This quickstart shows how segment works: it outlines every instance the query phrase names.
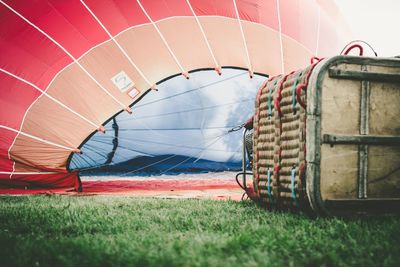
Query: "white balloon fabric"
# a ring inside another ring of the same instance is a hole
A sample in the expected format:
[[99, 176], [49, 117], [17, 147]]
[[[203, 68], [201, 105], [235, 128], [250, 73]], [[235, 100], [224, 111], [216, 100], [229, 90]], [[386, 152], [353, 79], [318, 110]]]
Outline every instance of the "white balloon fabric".
[[122, 175], [152, 174], [196, 170], [209, 171], [239, 168], [241, 159], [241, 137], [242, 131], [230, 131], [245, 122], [254, 112], [254, 103], [257, 90], [266, 78], [256, 74], [253, 79], [249, 78], [247, 71], [235, 69], [223, 69], [224, 75], [219, 77], [214, 71], [200, 71], [191, 74], [191, 78], [187, 81], [181, 77], [175, 77], [159, 85], [159, 92], [149, 92], [135, 107], [133, 116], [122, 112], [106, 125], [106, 134], [96, 133], [82, 148], [83, 154], [75, 154], [72, 158], [70, 168], [74, 170], [92, 170], [103, 171], [112, 170]]

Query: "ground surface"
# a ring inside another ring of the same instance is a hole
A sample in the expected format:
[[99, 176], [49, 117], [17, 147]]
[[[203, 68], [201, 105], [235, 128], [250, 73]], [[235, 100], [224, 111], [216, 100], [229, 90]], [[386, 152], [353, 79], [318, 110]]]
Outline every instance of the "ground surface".
[[83, 192], [76, 194], [79, 195], [115, 195], [122, 196], [166, 198], [187, 198], [210, 199], [223, 199], [240, 200], [244, 191], [238, 185], [235, 180], [236, 172], [218, 172], [200, 173], [173, 175], [149, 176], [150, 177], [140, 176], [109, 176], [105, 175], [91, 176], [82, 176]]
[[0, 266], [211, 266], [400, 266], [400, 217], [338, 219], [334, 218], [311, 219], [302, 215], [283, 213], [268, 213], [251, 202], [219, 201], [191, 199], [145, 199], [116, 196], [97, 196], [77, 197], [52, 195], [54, 196], [38, 196], [0, 197]]
[[[139, 197], [166, 198], [188, 198], [229, 200], [240, 200], [244, 192], [235, 181], [236, 172], [215, 172], [172, 175], [148, 176], [95, 175], [81, 177], [82, 183], [82, 192], [77, 192], [74, 190], [41, 188], [43, 189], [19, 188], [14, 189], [4, 188], [0, 188], [0, 195], [18, 195], [41, 194], [56, 194], [85, 196], [90, 195], [109, 195]], [[248, 184], [251, 184], [251, 180], [248, 180]]]

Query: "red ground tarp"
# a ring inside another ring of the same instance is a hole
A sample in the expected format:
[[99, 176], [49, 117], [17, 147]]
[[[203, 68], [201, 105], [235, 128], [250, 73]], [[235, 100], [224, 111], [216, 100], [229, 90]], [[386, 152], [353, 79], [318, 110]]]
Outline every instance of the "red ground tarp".
[[58, 194], [76, 196], [99, 195], [118, 195], [142, 197], [189, 198], [233, 199], [240, 199], [243, 192], [241, 188], [237, 185], [235, 181], [219, 180], [197, 180], [190, 179], [186, 180], [120, 180], [98, 181], [82, 181], [83, 192], [76, 192], [73, 188], [65, 189], [0, 189], [0, 194], [15, 195], [53, 194]]

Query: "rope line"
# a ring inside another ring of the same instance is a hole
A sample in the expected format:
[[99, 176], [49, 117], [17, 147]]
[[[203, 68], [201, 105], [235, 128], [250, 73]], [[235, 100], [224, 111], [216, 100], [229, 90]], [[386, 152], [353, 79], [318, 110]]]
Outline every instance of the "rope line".
[[[203, 149], [201, 148], [189, 146], [193, 143], [180, 145], [175, 144], [171, 144], [153, 141], [138, 139], [130, 139], [121, 137], [117, 137], [121, 140], [129, 142], [135, 141], [137, 142], [150, 143], [168, 145], [166, 146], [182, 147], [194, 149]], [[210, 140], [214, 140], [214, 139], [224, 135], [231, 132], [232, 131], [224, 131], [215, 135], [207, 137], [204, 140], [208, 142]], [[111, 147], [111, 143], [104, 141], [93, 139], [94, 142], [98, 142], [104, 144], [110, 145]], [[135, 150], [131, 150], [137, 152], [138, 152], [142, 154], [146, 154], [152, 156], [151, 154], [148, 154], [144, 152]], [[130, 148], [119, 145], [119, 147], [129, 150], [129, 149]], [[109, 151], [102, 148], [99, 149], [103, 149], [108, 152]], [[222, 150], [215, 150], [218, 151], [224, 151]]]
[[273, 204], [273, 197], [271, 191], [271, 170], [272, 169], [268, 168], [267, 175], [267, 193], [271, 204]]
[[80, 152], [79, 149], [69, 147], [52, 142], [30, 134], [24, 132], [4, 125], [0, 125], [0, 128], [25, 136], [40, 142], [53, 146], [67, 150], [78, 153]]
[[119, 129], [119, 131], [145, 131], [149, 130], [156, 131], [185, 131], [198, 130], [207, 129], [205, 130], [222, 129], [230, 128], [234, 128], [237, 126], [219, 126], [221, 127], [215, 126], [217, 127], [207, 127], [201, 128], [203, 127], [179, 128], [157, 128], [147, 129], [137, 128], [135, 129], [131, 128], [123, 129]]
[[140, 105], [135, 106], [135, 110], [144, 106], [146, 106], [150, 104], [156, 103], [164, 100], [169, 99], [186, 94], [191, 92], [205, 88], [222, 82], [238, 77], [243, 75], [246, 73], [241, 73], [234, 75], [235, 76], [228, 77], [219, 81], [216, 81], [203, 86], [202, 86], [192, 89], [179, 93], [178, 93], [174, 95], [168, 96], [164, 98], [159, 99], [152, 101], [144, 103]]
[[293, 84], [292, 89], [292, 104], [293, 114], [296, 114], [297, 110], [296, 109], [296, 105], [297, 101], [296, 96], [296, 89], [298, 82], [303, 74], [303, 72], [300, 72], [296, 77]]
[[[153, 155], [139, 150], [133, 149], [132, 148], [120, 145], [117, 147], [120, 148], [128, 150], [132, 152], [140, 153], [140, 154], [149, 156], [153, 156]], [[97, 148], [104, 151], [105, 153], [109, 153], [111, 151], [104, 148], [99, 148], [92, 145], [91, 144], [92, 149], [97, 149]], [[108, 144], [109, 146], [109, 143], [106, 143], [101, 141], [93, 140], [94, 141], [99, 143]], [[125, 159], [130, 160], [131, 158], [126, 157], [121, 154], [120, 156]]]
[[72, 59], [90, 79], [110, 97], [124, 109], [126, 109], [126, 106], [114, 96], [95, 79], [79, 62], [76, 58], [59, 43], [49, 35], [36, 25], [30, 21], [10, 6], [7, 4], [2, 0], [0, 0], [0, 4], [1, 3], [5, 6], [11, 11], [19, 17], [46, 37], [62, 50], [62, 51]]
[[[205, 88], [213, 84], [217, 84], [217, 83], [237, 77], [244, 74], [245, 73], [240, 73], [238, 74], [227, 78], [220, 81], [217, 81], [204, 86], [201, 86], [197, 88], [176, 94], [172, 96], [170, 96], [160, 99], [137, 106], [136, 107], [135, 105], [136, 111], [138, 107], [142, 107], [146, 105], [152, 104], [166, 99], [170, 99], [176, 96], [181, 95], [198, 90]], [[136, 121], [139, 123], [149, 130], [156, 136], [164, 137], [167, 135], [162, 132], [163, 131], [158, 132], [151, 129], [148, 125], [145, 120], [139, 120], [141, 121]]]
[[179, 156], [180, 155], [173, 155], [171, 156], [170, 156], [166, 158], [145, 166], [139, 168], [132, 171], [127, 172], [121, 175], [118, 175], [121, 177], [126, 176], [126, 175], [134, 173], [147, 168], [155, 165], [165, 161], [172, 158]]
[[143, 12], [153, 26], [157, 32], [159, 36], [171, 55], [178, 66], [181, 70], [182, 74], [187, 78], [189, 77], [188, 74], [187, 70], [186, 72], [185, 70], [175, 55], [167, 42], [164, 36], [159, 29], [157, 25], [152, 19], [149, 15], [144, 7], [140, 1], [141, 0], [137, 0], [137, 2]]
[[[147, 168], [155, 165], [165, 161], [172, 158], [180, 156], [181, 155], [171, 155], [171, 156], [166, 158], [153, 163], [147, 165], [131, 171], [124, 173], [118, 176], [121, 177], [126, 176], [126, 175], [134, 173]], [[222, 137], [216, 137], [216, 140], [220, 140], [218, 139]], [[207, 147], [203, 148], [206, 149], [207, 149]], [[160, 175], [163, 173], [158, 174]], [[191, 158], [193, 158], [192, 156]], [[174, 167], [176, 167], [175, 165]]]
[[[125, 139], [125, 141], [132, 143], [142, 143], [155, 144], [173, 147], [184, 148], [199, 150], [204, 149], [201, 147], [197, 147], [193, 146], [185, 145], [172, 144], [154, 141], [145, 140], [137, 139]], [[236, 153], [236, 151], [228, 151], [220, 149], [209, 149], [209, 151], [223, 152], [230, 153]], [[142, 152], [141, 153], [145, 154], [147, 153]], [[148, 154], [150, 156], [152, 156], [152, 154]], [[125, 149], [129, 149], [127, 148], [125, 147]], [[131, 151], [135, 151], [137, 150], [133, 150]], [[141, 151], [136, 151], [139, 152]], [[213, 138], [215, 138], [214, 136]], [[124, 148], [123, 146], [122, 148]]]
[[[94, 153], [95, 154], [96, 154], [103, 158], [107, 159], [107, 157], [99, 152], [98, 150], [102, 150], [100, 149], [90, 147], [92, 146], [89, 146], [85, 147], [85, 150], [88, 150]], [[95, 162], [94, 159], [93, 161]]]
[[47, 97], [51, 100], [65, 109], [69, 111], [83, 120], [93, 126], [97, 129], [103, 128], [102, 127], [88, 119], [84, 116], [74, 110], [63, 103], [57, 99], [48, 94], [48, 93], [37, 86], [31, 82], [8, 71], [3, 69], [4, 68], [0, 68], [0, 72], [2, 72], [26, 84], [30, 86], [38, 91], [42, 94]]
[[319, 57], [318, 56], [319, 50], [320, 34], [321, 15], [321, 8], [319, 4], [318, 7], [318, 19], [317, 34], [316, 47], [315, 52], [315, 56]]
[[209, 110], [222, 107], [233, 105], [235, 105], [250, 101], [254, 101], [254, 98], [250, 98], [252, 99], [246, 99], [238, 101], [228, 103], [224, 104], [207, 107], [201, 108], [197, 108], [179, 111], [166, 113], [161, 114], [144, 116], [140, 117], [130, 117], [126, 119], [121, 120], [119, 121], [137, 120], [142, 119], [157, 118], [165, 116], [187, 113], [196, 111]]
[[136, 70], [139, 74], [151, 88], [155, 87], [155, 84], [152, 84], [144, 74], [138, 66], [134, 63], [132, 59], [127, 53], [125, 50], [119, 43], [115, 38], [115, 37], [111, 35], [111, 34], [108, 30], [100, 20], [88, 6], [83, 0], [80, 0], [81, 3], [88, 11], [98, 23], [106, 33], [117, 46], [130, 63]]
[[269, 119], [272, 115], [272, 90], [273, 90], [277, 83], [277, 79], [275, 79], [273, 84], [267, 89], [269, 89], [268, 92], [268, 113]]
[[236, 1], [237, 0], [233, 0], [234, 7], [236, 15], [237, 20], [239, 25], [240, 30], [242, 39], [246, 54], [247, 58], [248, 65], [248, 69], [251, 77], [253, 76], [253, 71], [250, 58], [249, 52], [245, 36], [240, 17], [237, 6]]
[[[87, 158], [83, 157], [76, 157], [77, 160], [79, 164], [79, 166], [85, 166], [86, 163], [86, 166], [91, 166], [94, 164], [89, 163], [88, 160], [90, 158], [86, 157]], [[92, 160], [93, 162], [95, 161], [93, 160]], [[81, 163], [84, 162], [84, 164]]]
[[280, 8], [280, 0], [276, 0], [277, 8], [278, 23], [279, 31], [279, 40], [280, 44], [281, 58], [281, 70], [282, 74], [285, 73], [284, 58], [283, 42], [282, 35], [282, 27], [281, 23]]
[[[188, 158], [168, 169], [160, 173], [159, 175], [161, 175], [168, 172], [169, 171], [177, 167], [191, 159], [197, 157], [196, 161], [200, 159], [200, 158], [203, 154], [206, 149], [215, 143], [223, 137], [224, 135], [220, 136], [222, 137], [215, 138], [217, 139], [208, 145], [202, 150], [197, 154], [194, 156]], [[229, 133], [224, 134], [226, 135], [227, 134]]]
[[293, 200], [296, 206], [298, 206], [298, 203], [295, 190], [295, 182], [296, 172], [296, 168], [297, 167], [293, 166], [291, 172], [291, 192]]
[[[226, 132], [221, 130], [220, 131], [217, 135], [215, 135], [209, 136], [205, 138], [205, 140], [209, 140], [215, 138], [215, 137], [220, 135], [221, 133]], [[92, 140], [96, 140], [100, 141], [100, 139], [109, 138], [114, 138], [110, 136], [98, 136], [99, 138]], [[127, 141], [132, 139], [130, 139], [119, 136], [118, 139], [122, 140], [126, 140]], [[111, 143], [107, 141], [101, 141], [103, 142], [111, 146]], [[175, 141], [178, 139], [174, 138], [170, 138], [167, 140], [171, 140]], [[225, 129], [226, 128], [222, 128], [220, 129]], [[170, 137], [172, 136], [168, 136], [166, 137]], [[181, 141], [180, 139], [177, 141]], [[220, 130], [219, 129], [215, 129], [217, 130]], [[192, 143], [193, 142], [189, 143], [192, 144]], [[154, 139], [153, 137], [152, 139]]]
[[[199, 151], [196, 155], [189, 158], [188, 160], [195, 157], [199, 155], [209, 148], [209, 147], [222, 138], [228, 134], [229, 134], [229, 132], [225, 132], [223, 133], [218, 135], [211, 138], [210, 137], [211, 144], [207, 145]], [[123, 174], [119, 175], [120, 177], [125, 176], [129, 174], [134, 173], [149, 167], [165, 161], [172, 158], [180, 156], [181, 155], [170, 155], [172, 156], [166, 158], [150, 164], [128, 172]], [[101, 165], [98, 165], [98, 166], [79, 169], [80, 171], [84, 171], [96, 169], [103, 167], [109, 166], [114, 164], [105, 164]], [[187, 152], [193, 149], [194, 148], [190, 148], [185, 151]], [[231, 153], [238, 153], [236, 152], [228, 152]], [[140, 153], [142, 152], [138, 151], [136, 151]], [[183, 153], [185, 152], [184, 150]], [[144, 154], [146, 153], [141, 153]]]
[[[362, 43], [368, 46], [377, 58], [378, 56], [378, 55], [374, 48], [367, 42], [363, 40], [354, 40], [352, 41], [347, 44], [346, 45], [339, 54], [342, 55], [346, 48], [350, 45], [356, 43]], [[362, 48], [361, 46], [361, 48], [360, 51]]]
[[198, 25], [204, 40], [211, 56], [214, 62], [215, 66], [215, 68], [220, 75], [220, 69], [221, 69], [219, 64], [218, 63], [207, 38], [204, 30], [201, 23], [200, 22], [198, 17], [194, 11], [191, 4], [189, 0], [186, 0], [187, 3]]

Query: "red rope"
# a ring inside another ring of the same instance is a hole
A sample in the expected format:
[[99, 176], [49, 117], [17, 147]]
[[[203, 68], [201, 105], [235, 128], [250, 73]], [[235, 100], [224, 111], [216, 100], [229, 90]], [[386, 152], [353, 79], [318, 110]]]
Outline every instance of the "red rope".
[[248, 131], [249, 130], [253, 129], [253, 126], [254, 116], [253, 116], [249, 118], [246, 122], [244, 126], [244, 129], [245, 127]]
[[302, 84], [297, 85], [296, 90], [296, 98], [297, 102], [301, 105], [299, 106], [303, 107], [305, 110], [306, 106], [302, 99], [301, 98], [301, 92], [302, 90], [306, 91], [307, 87], [308, 86], [304, 83]]
[[279, 163], [278, 162], [275, 166], [275, 170], [274, 170], [276, 175], [279, 175], [280, 167]]
[[278, 93], [278, 95], [275, 100], [275, 109], [278, 111], [279, 117], [282, 117], [282, 113], [279, 105], [282, 98], [282, 94], [283, 86], [284, 82], [287, 80], [288, 76], [289, 76], [295, 72], [296, 71], [292, 71], [292, 72], [284, 76], [284, 77], [281, 81]]
[[[311, 63], [312, 66], [313, 64], [319, 62], [321, 59], [315, 56], [313, 56], [310, 61]], [[315, 62], [316, 61], [318, 62]]]
[[[310, 76], [311, 76], [312, 72], [315, 67], [322, 59], [318, 59], [319, 60], [318, 61], [311, 65], [311, 67], [304, 82], [304, 83], [297, 85], [296, 90], [296, 99], [298, 103], [299, 103], [301, 107], [306, 108], [306, 104], [302, 101], [301, 96], [301, 92], [302, 90], [306, 91], [307, 89], [308, 84]], [[314, 59], [317, 59], [316, 57], [313, 57], [312, 62], [314, 62], [313, 58]]]
[[359, 56], [363, 56], [363, 47], [359, 44], [355, 44], [351, 45], [348, 49], [347, 47], [346, 51], [342, 54], [346, 55], [355, 48], [358, 48], [359, 50]]

